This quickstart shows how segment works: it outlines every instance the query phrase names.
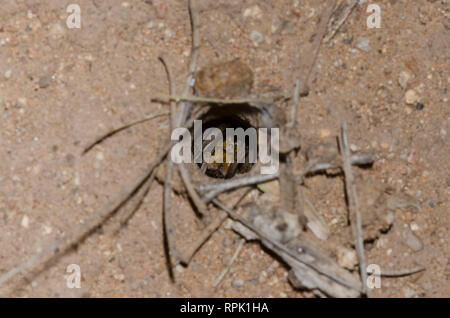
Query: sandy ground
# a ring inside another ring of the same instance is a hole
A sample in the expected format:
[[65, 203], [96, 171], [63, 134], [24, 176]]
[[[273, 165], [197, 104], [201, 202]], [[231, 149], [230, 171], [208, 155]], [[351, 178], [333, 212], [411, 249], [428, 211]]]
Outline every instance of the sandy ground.
[[[97, 147], [89, 154], [81, 156], [83, 147], [110, 128], [146, 115], [166, 111], [166, 106], [150, 102], [154, 92], [167, 92], [167, 82], [163, 67], [156, 59], [160, 53], [168, 54], [178, 91], [182, 91], [190, 52], [190, 29], [186, 1], [176, 0], [107, 0], [2, 0], [0, 9], [0, 275], [35, 253], [44, 245], [79, 225], [129, 187], [155, 156], [160, 143], [169, 133], [167, 118], [161, 118], [121, 133]], [[367, 29], [367, 1], [361, 1], [335, 38], [321, 50], [314, 73], [310, 95], [303, 100], [298, 118], [305, 146], [311, 145], [330, 133], [335, 136], [343, 119], [349, 122], [349, 137], [354, 148], [378, 152], [379, 158], [372, 170], [365, 171], [382, 183], [420, 199], [422, 210], [396, 210], [393, 228], [366, 250], [368, 261], [389, 269], [421, 265], [427, 268], [424, 273], [403, 278], [383, 279], [381, 288], [373, 293], [379, 297], [450, 297], [449, 231], [450, 155], [450, 92], [450, 9], [448, 0], [378, 0], [382, 13], [382, 29]], [[293, 290], [287, 281], [285, 267], [254, 243], [246, 244], [231, 271], [215, 291], [211, 286], [235, 250], [240, 237], [223, 227], [206, 243], [187, 268], [176, 267], [177, 283], [171, 285], [167, 273], [162, 242], [161, 218], [162, 186], [154, 184], [145, 202], [126, 227], [116, 232], [114, 222], [93, 234], [74, 251], [60, 258], [38, 276], [15, 289], [9, 296], [68, 297], [222, 297], [302, 297], [311, 295]], [[201, 5], [201, 26], [202, 42], [200, 66], [217, 59], [227, 60], [238, 57], [252, 68], [256, 76], [255, 92], [276, 89], [291, 90], [294, 76], [292, 70], [307, 49], [326, 1], [298, 0], [260, 1], [202, 0]], [[307, 195], [336, 234], [347, 223], [342, 179], [318, 176], [309, 181]], [[198, 232], [191, 207], [184, 198], [173, 196], [177, 225], [184, 234], [177, 235], [181, 246], [190, 242]], [[68, 264], [79, 264], [82, 274], [81, 289], [67, 289], [65, 275]], [[68, 29], [66, 7], [75, 2], [81, 6], [82, 29]], [[403, 241], [402, 232], [408, 226], [424, 246], [416, 253]]]

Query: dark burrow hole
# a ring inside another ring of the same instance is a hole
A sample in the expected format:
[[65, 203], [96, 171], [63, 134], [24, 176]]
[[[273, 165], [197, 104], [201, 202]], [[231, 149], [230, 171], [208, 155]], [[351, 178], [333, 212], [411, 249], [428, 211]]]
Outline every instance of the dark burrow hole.
[[[234, 136], [234, 158], [234, 163], [226, 163], [225, 148], [227, 143], [226, 138], [226, 129], [231, 128], [236, 129], [241, 127], [244, 131], [250, 128], [254, 128], [246, 118], [246, 114], [242, 105], [236, 105], [236, 107], [226, 107], [227, 111], [223, 111], [224, 109], [213, 109], [211, 110], [201, 118], [202, 122], [202, 136], [207, 129], [212, 128], [217, 128], [222, 132], [223, 140], [222, 146], [223, 152], [223, 163], [197, 163], [198, 168], [208, 177], [219, 179], [230, 179], [237, 175], [248, 173], [253, 168], [255, 164], [249, 162], [249, 136], [245, 136], [245, 163], [237, 163], [237, 137]], [[202, 149], [205, 149], [206, 145], [210, 144], [211, 140], [204, 140]], [[194, 150], [194, 139], [193, 137], [192, 146], [192, 153]], [[215, 152], [210, 153], [214, 156]]]

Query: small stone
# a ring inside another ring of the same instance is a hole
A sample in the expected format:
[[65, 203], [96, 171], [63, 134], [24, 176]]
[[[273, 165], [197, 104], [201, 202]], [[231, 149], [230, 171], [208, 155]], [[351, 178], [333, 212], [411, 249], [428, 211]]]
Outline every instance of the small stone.
[[18, 98], [17, 103], [18, 106], [21, 107], [25, 107], [27, 104], [27, 99], [24, 97], [20, 97], [22, 98]]
[[399, 76], [398, 81], [399, 85], [404, 89], [406, 89], [408, 85], [408, 84], [413, 76], [410, 72], [404, 71], [402, 71]]
[[5, 79], [10, 79], [12, 75], [12, 70], [7, 70], [4, 74]]
[[181, 265], [179, 263], [176, 267], [176, 271], [179, 273], [183, 273], [184, 271], [184, 267]]
[[255, 30], [253, 30], [250, 35], [250, 40], [256, 45], [257, 45], [263, 42], [265, 39], [264, 35], [259, 32]]
[[354, 144], [351, 144], [350, 147], [351, 151], [354, 152], [358, 151], [358, 147]]
[[47, 88], [50, 84], [52, 80], [52, 77], [47, 75], [46, 76], [42, 76], [39, 80], [39, 87], [42, 88]]
[[344, 247], [338, 247], [336, 251], [337, 255], [337, 259], [340, 266], [350, 270], [355, 268], [358, 263], [358, 261], [357, 256], [355, 251]]
[[96, 159], [99, 161], [103, 161], [104, 159], [104, 154], [102, 152], [98, 152], [96, 155]]
[[25, 215], [22, 219], [21, 224], [21, 226], [27, 229], [28, 227], [29, 229], [29, 220], [28, 216]]
[[425, 107], [423, 103], [417, 103], [416, 105], [416, 109], [420, 111], [424, 109], [424, 107]]
[[326, 138], [330, 136], [331, 136], [331, 130], [329, 129], [321, 129], [320, 132], [320, 137], [322, 138]]
[[423, 248], [423, 244], [421, 240], [418, 236], [414, 234], [408, 226], [403, 231], [402, 236], [405, 241], [405, 244], [415, 252], [421, 251]]
[[418, 94], [415, 90], [411, 89], [412, 90], [408, 90], [405, 95], [405, 100], [408, 105], [414, 105], [418, 103], [420, 99], [419, 95]]
[[236, 280], [232, 283], [233, 287], [237, 288], [240, 287], [244, 285], [244, 281], [242, 280]]
[[355, 44], [357, 48], [365, 52], [369, 52], [371, 51], [370, 40], [366, 38], [362, 37], [358, 37], [355, 43]]
[[258, 5], [254, 5], [254, 6], [248, 8], [244, 10], [243, 15], [245, 18], [250, 17], [256, 19], [262, 19], [263, 15], [263, 13], [259, 6]]

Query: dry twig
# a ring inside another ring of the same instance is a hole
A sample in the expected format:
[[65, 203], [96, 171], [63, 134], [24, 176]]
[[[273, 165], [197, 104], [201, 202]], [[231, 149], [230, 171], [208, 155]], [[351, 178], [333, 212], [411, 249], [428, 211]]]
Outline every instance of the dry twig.
[[348, 3], [339, 6], [333, 14], [328, 25], [327, 34], [324, 39], [324, 43], [329, 42], [335, 35], [342, 25], [343, 25], [354, 8], [358, 4], [358, 0], [343, 0]]
[[345, 176], [345, 183], [351, 221], [353, 232], [356, 242], [356, 249], [358, 254], [361, 278], [363, 283], [363, 292], [366, 293], [366, 287], [367, 275], [365, 258], [364, 253], [364, 246], [362, 230], [362, 219], [360, 211], [360, 206], [357, 194], [356, 187], [350, 161], [350, 151], [348, 147], [347, 132], [347, 123], [343, 122], [341, 129], [341, 133], [339, 139], [339, 146], [342, 158], [343, 164], [342, 168]]
[[229, 261], [227, 265], [222, 271], [215, 281], [214, 280], [213, 287], [216, 288], [217, 288], [231, 268], [231, 267], [239, 255], [241, 251], [245, 244], [245, 239], [241, 239], [235, 251]]
[[131, 122], [119, 127], [112, 130], [96, 139], [96, 140], [87, 146], [85, 148], [82, 153], [83, 155], [90, 151], [91, 149], [108, 138], [122, 131], [131, 127], [160, 117], [169, 115], [171, 113], [161, 113], [163, 114], [159, 114], [147, 116], [141, 119]]

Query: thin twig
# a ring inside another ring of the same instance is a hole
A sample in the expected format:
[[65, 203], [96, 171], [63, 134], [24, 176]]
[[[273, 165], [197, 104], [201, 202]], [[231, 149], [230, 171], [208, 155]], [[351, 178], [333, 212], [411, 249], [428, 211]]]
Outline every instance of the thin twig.
[[[172, 236], [172, 229], [170, 228], [171, 220], [171, 205], [172, 183], [173, 171], [174, 163], [169, 156], [167, 159], [167, 166], [166, 177], [164, 187], [163, 223], [166, 242], [167, 252], [170, 278], [174, 279], [172, 268], [172, 264], [179, 263], [180, 261], [180, 255], [177, 250], [175, 245], [175, 241]], [[193, 40], [192, 41], [192, 56], [189, 69], [189, 72], [184, 91], [184, 95], [189, 95], [192, 87], [192, 81], [196, 66], [198, 55], [200, 41], [199, 36], [199, 18], [195, 0], [189, 0], [188, 4], [191, 19]], [[174, 113], [171, 114], [173, 121], [173, 128], [177, 128], [184, 124], [188, 115], [188, 109], [189, 107], [187, 103], [181, 103], [177, 118]], [[187, 190], [193, 190], [190, 186], [190, 182], [185, 170], [181, 167], [180, 171]], [[199, 209], [204, 211], [206, 207], [202, 207], [200, 203], [201, 202], [194, 191], [190, 191], [194, 199], [200, 205]], [[174, 86], [169, 77], [170, 90], [169, 95], [174, 94]], [[173, 104], [170, 109], [174, 109], [176, 108]], [[171, 99], [171, 103], [175, 103], [175, 100]]]
[[[387, 277], [400, 277], [412, 275], [426, 270], [426, 268], [422, 267], [417, 267], [412, 269], [398, 270], [382, 270], [380, 274], [380, 276]], [[369, 273], [367, 274], [373, 274], [371, 273], [367, 272]]]
[[194, 204], [197, 210], [202, 216], [206, 216], [208, 213], [208, 207], [199, 195], [195, 189], [195, 188], [192, 183], [189, 172], [183, 164], [178, 164], [180, 165], [177, 165], [178, 170], [187, 192], [189, 196]]
[[343, 164], [342, 168], [344, 172], [346, 191], [347, 195], [353, 233], [356, 242], [355, 244], [358, 255], [360, 268], [361, 279], [363, 283], [363, 291], [366, 295], [366, 284], [367, 278], [366, 263], [364, 253], [364, 244], [362, 230], [362, 219], [360, 211], [360, 206], [358, 198], [352, 169], [350, 159], [350, 151], [348, 147], [347, 132], [347, 123], [343, 122], [341, 129], [341, 133], [339, 139], [339, 146], [342, 158]]
[[[186, 96], [190, 96], [192, 88], [194, 84], [194, 78], [198, 59], [201, 40], [200, 37], [200, 19], [196, 0], [188, 0], [188, 6], [190, 17], [192, 33], [192, 38], [191, 59], [189, 67], [189, 72], [186, 80], [185, 87], [183, 93]], [[182, 102], [180, 108], [178, 126], [180, 126], [186, 119], [192, 107], [192, 105], [186, 102]]]
[[[166, 72], [167, 77], [169, 85], [169, 94], [173, 94], [175, 89], [173, 80], [172, 79], [172, 75], [165, 56], [160, 54], [159, 59], [163, 65]], [[171, 123], [170, 128], [171, 126], [171, 131], [175, 128], [177, 124], [176, 121], [177, 105], [174, 101], [170, 101], [170, 111]]]
[[234, 189], [250, 185], [262, 183], [270, 181], [279, 178], [279, 173], [269, 175], [259, 175], [241, 178], [225, 182], [206, 185], [200, 187], [201, 192], [207, 191], [211, 189], [210, 191], [206, 193], [203, 197], [204, 202], [208, 203], [221, 193]]
[[248, 98], [230, 99], [213, 98], [190, 96], [186, 96], [168, 95], [156, 93], [153, 99], [165, 102], [171, 101], [172, 100], [177, 102], [184, 101], [199, 103], [220, 104], [228, 105], [239, 104], [257, 104], [261, 103], [265, 104], [269, 104], [274, 103], [272, 99], [263, 100], [259, 99]]
[[[172, 180], [173, 174], [173, 168], [174, 164], [169, 155], [167, 158], [167, 167], [164, 186], [163, 203], [163, 222], [164, 244], [167, 260], [170, 278], [173, 280], [175, 279], [171, 264], [178, 264], [179, 258], [175, 244], [175, 241], [171, 227], [171, 215], [172, 217], [171, 208]], [[171, 120], [170, 131], [178, 127], [179, 115], [177, 118], [176, 113], [177, 107], [175, 101], [170, 101], [170, 116]], [[169, 94], [174, 94], [174, 84], [171, 78], [171, 72], [163, 56], [160, 56], [159, 59], [164, 66], [168, 80], [169, 86]]]
[[131, 122], [119, 127], [112, 130], [98, 138], [84, 149], [82, 153], [83, 155], [90, 151], [91, 149], [108, 138], [113, 136], [121, 131], [136, 125], [152, 120], [156, 118], [164, 116], [167, 116], [171, 113], [161, 113], [163, 114], [159, 114], [147, 116], [141, 119]]
[[138, 202], [134, 208], [128, 213], [121, 217], [119, 223], [120, 227], [122, 227], [126, 225], [139, 209], [144, 201], [145, 197], [146, 197], [150, 190], [156, 175], [157, 169], [154, 169], [150, 177], [142, 186], [143, 190], [142, 193], [138, 199]]
[[[242, 187], [266, 182], [274, 180], [279, 178], [279, 172], [271, 175], [258, 175], [240, 178], [227, 181], [223, 181], [219, 183], [214, 183], [202, 185], [199, 188], [200, 192], [204, 193], [202, 197], [205, 203], [209, 203], [214, 198], [221, 193]], [[356, 154], [351, 157], [351, 165], [366, 165], [375, 162], [375, 156], [371, 154]], [[306, 174], [332, 169], [340, 168], [340, 166], [330, 163], [322, 163], [309, 167], [302, 175], [308, 175]]]
[[288, 127], [295, 127], [297, 122], [297, 114], [300, 102], [300, 81], [301, 80], [297, 79], [293, 95], [293, 104], [291, 108], [291, 111], [290, 118], [287, 124]]
[[[331, 163], [324, 162], [320, 163], [312, 163], [311, 165], [309, 162], [306, 168], [305, 174], [310, 174], [318, 172], [327, 170], [331, 170], [341, 168], [341, 166], [335, 163]], [[376, 154], [354, 154], [350, 157], [350, 161], [352, 165], [360, 166], [364, 166], [368, 165], [373, 164], [376, 158]]]
[[242, 238], [239, 242], [239, 244], [236, 249], [229, 261], [227, 265], [222, 271], [215, 281], [214, 280], [213, 287], [215, 288], [221, 283], [224, 278], [231, 268], [233, 264], [237, 258], [243, 248], [245, 244], [245, 239]]
[[332, 0], [331, 3], [327, 1], [327, 6], [328, 10], [321, 16], [319, 24], [317, 28], [318, 30], [315, 36], [314, 42], [311, 49], [311, 53], [306, 55], [307, 63], [304, 64], [308, 66], [306, 71], [301, 73], [299, 77], [300, 81], [300, 87], [299, 92], [300, 96], [304, 96], [308, 95], [309, 89], [309, 84], [310, 78], [316, 62], [317, 58], [319, 54], [322, 43], [327, 30], [327, 26], [331, 18], [333, 13], [336, 6], [336, 0]]
[[354, 8], [358, 3], [358, 0], [351, 0], [350, 3], [346, 4], [343, 8], [342, 6], [337, 9], [333, 15], [332, 19], [330, 19], [327, 30], [327, 34], [322, 42], [326, 43], [330, 41], [335, 35], [342, 25], [343, 25]]

